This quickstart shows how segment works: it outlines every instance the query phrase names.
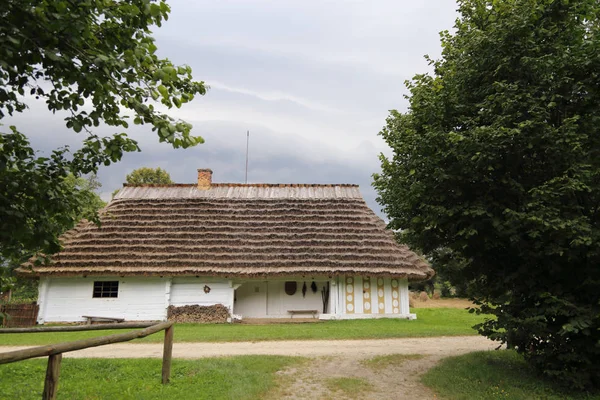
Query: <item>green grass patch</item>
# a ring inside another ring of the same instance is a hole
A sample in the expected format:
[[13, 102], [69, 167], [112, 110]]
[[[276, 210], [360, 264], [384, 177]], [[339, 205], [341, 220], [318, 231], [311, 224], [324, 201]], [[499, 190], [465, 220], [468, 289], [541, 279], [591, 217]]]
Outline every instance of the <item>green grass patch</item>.
[[[250, 325], [242, 324], [176, 324], [174, 337], [176, 342], [222, 342], [245, 341], [290, 340], [324, 340], [375, 339], [413, 337], [476, 335], [471, 326], [484, 321], [484, 316], [469, 313], [463, 309], [440, 308], [416, 309], [417, 320], [384, 319], [362, 320], [327, 321], [318, 323]], [[122, 332], [116, 330], [112, 331], [100, 331], [48, 333], [0, 334], [0, 345], [41, 345], [82, 339]], [[142, 342], [161, 342], [164, 335], [160, 333], [138, 340]]]
[[[171, 382], [167, 385], [161, 385], [161, 359], [63, 359], [61, 367], [58, 394], [58, 399], [158, 399], [162, 400], [177, 399], [259, 399], [276, 386], [275, 372], [304, 359], [293, 357], [269, 356], [242, 356], [238, 357], [214, 358], [195, 360], [173, 360]], [[47, 359], [36, 359], [8, 364], [0, 365], [0, 398], [13, 399], [39, 399], [42, 393]]]
[[325, 380], [325, 385], [330, 391], [334, 392], [338, 391], [343, 393], [345, 398], [359, 398], [364, 393], [373, 389], [373, 385], [366, 380], [362, 378], [338, 377], [340, 378], [329, 378]]
[[516, 400], [527, 399], [562, 400], [584, 400], [600, 399], [600, 394], [578, 393], [568, 393], [554, 384], [536, 374], [515, 351], [501, 351], [475, 352], [460, 356], [445, 359], [437, 366], [428, 371], [422, 378], [423, 383], [436, 391], [441, 398], [454, 400], [503, 399], [512, 399]]
[[361, 364], [369, 368], [376, 370], [380, 370], [385, 369], [389, 367], [400, 366], [405, 362], [411, 360], [418, 360], [424, 358], [424, 355], [418, 354], [391, 354], [389, 355], [384, 355], [378, 356], [362, 361]]

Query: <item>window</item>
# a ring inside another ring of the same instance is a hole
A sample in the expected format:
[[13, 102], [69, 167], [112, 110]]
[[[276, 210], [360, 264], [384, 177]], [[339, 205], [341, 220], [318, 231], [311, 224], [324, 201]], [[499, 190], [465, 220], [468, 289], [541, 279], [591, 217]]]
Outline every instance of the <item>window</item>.
[[117, 298], [118, 294], [119, 282], [117, 281], [95, 281], [93, 291], [93, 298]]

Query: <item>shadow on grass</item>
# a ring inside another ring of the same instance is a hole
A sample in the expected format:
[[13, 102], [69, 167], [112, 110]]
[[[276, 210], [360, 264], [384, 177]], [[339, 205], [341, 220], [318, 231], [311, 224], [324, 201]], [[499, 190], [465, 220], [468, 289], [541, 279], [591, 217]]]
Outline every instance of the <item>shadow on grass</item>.
[[570, 392], [543, 378], [528, 366], [520, 355], [513, 351], [499, 350], [500, 351], [475, 352], [442, 360], [439, 365], [433, 368], [424, 375], [422, 379], [423, 383], [432, 389], [443, 398], [455, 400], [488, 399], [512, 399], [516, 400], [527, 399], [562, 400], [570, 399], [575, 400], [600, 400], [600, 392], [590, 393]]

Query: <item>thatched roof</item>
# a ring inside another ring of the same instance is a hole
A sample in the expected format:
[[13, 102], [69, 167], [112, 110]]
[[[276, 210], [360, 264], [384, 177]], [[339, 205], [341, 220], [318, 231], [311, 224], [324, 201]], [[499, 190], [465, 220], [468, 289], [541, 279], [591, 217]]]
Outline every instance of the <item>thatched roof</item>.
[[405, 246], [397, 244], [382, 220], [365, 204], [356, 185], [311, 185], [213, 184], [209, 189], [201, 190], [195, 185], [161, 185], [125, 186], [101, 213], [101, 227], [84, 221], [63, 236], [64, 250], [53, 256], [51, 264], [32, 267], [30, 273], [41, 276], [52, 275], [189, 276], [202, 275], [236, 277], [297, 276], [329, 276], [353, 274], [407, 278], [411, 281], [429, 279], [434, 273], [424, 260]]

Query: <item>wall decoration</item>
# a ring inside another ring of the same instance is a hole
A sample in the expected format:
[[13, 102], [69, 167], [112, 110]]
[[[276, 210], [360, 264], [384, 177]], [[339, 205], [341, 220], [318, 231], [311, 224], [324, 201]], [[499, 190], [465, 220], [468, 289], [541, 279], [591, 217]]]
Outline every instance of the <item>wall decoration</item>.
[[284, 284], [284, 289], [286, 294], [291, 296], [295, 294], [297, 290], [297, 282], [293, 281], [286, 281]]
[[391, 281], [392, 295], [392, 310], [394, 314], [399, 314], [400, 312], [400, 305], [399, 288], [399, 284], [397, 279], [392, 279]]
[[373, 303], [371, 297], [371, 286], [370, 277], [363, 277], [363, 313], [366, 314], [371, 314], [372, 312], [372, 305]]
[[348, 314], [354, 314], [355, 310], [354, 303], [354, 278], [348, 275], [345, 279], [345, 302], [346, 306], [345, 311]]
[[317, 289], [318, 291], [316, 283], [313, 281], [311, 285], [311, 289], [313, 293], [317, 293]]
[[208, 285], [205, 285], [203, 289], [205, 290], [203, 291], [207, 294], [210, 293], [211, 289]]
[[305, 281], [303, 284], [302, 290], [302, 294], [304, 298], [307, 290], [307, 286]]
[[386, 313], [385, 312], [385, 308], [384, 283], [384, 279], [382, 278], [377, 278], [377, 286], [378, 304], [378, 308], [377, 313], [382, 314]]

